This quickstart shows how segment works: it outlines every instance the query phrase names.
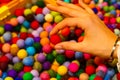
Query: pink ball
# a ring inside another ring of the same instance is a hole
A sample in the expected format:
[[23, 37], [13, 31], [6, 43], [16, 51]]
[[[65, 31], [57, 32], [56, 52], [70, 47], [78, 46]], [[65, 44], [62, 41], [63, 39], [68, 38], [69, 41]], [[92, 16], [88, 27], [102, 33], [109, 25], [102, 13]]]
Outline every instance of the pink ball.
[[103, 2], [102, 5], [104, 6], [108, 6], [108, 3], [107, 2]]
[[41, 73], [40, 76], [41, 80], [50, 80], [50, 74], [49, 76], [48, 72], [45, 71]]
[[34, 77], [38, 77], [39, 76], [39, 72], [36, 70], [32, 70], [31, 73]]
[[68, 67], [69, 70], [74, 73], [78, 71], [79, 67], [78, 64], [74, 63], [70, 63]]
[[82, 54], [84, 55], [84, 59], [87, 60], [91, 59], [91, 55], [87, 53]]
[[42, 49], [44, 51], [42, 52], [49, 53], [52, 51], [52, 47], [48, 44], [46, 45], [44, 45]]
[[75, 52], [71, 50], [66, 50], [65, 53], [66, 57], [69, 58], [73, 58], [75, 54]]
[[106, 73], [108, 69], [107, 69], [106, 65], [102, 64], [100, 65], [96, 68], [96, 72], [101, 70], [102, 71]]
[[112, 17], [111, 19], [110, 17], [110, 22], [111, 24], [115, 24], [116, 22], [116, 18]]

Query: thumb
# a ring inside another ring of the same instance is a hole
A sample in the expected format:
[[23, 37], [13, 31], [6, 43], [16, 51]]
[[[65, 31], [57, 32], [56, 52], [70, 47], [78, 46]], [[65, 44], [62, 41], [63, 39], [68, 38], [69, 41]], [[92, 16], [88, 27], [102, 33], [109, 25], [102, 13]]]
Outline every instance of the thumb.
[[56, 45], [55, 44], [55, 49], [61, 49], [68, 50], [79, 51], [83, 51], [84, 49], [83, 50], [84, 47], [82, 42], [78, 43], [77, 42], [65, 41], [67, 42], [62, 42]]

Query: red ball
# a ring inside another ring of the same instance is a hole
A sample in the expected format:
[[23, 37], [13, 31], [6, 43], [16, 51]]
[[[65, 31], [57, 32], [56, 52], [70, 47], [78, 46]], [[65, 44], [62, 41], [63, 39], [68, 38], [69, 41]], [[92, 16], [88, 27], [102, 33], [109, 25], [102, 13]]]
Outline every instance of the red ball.
[[65, 28], [61, 31], [61, 34], [64, 36], [68, 36], [70, 33], [70, 29], [67, 27]]
[[90, 65], [86, 66], [85, 72], [90, 75], [94, 73], [95, 73], [95, 67], [93, 65]]
[[77, 37], [78, 37], [82, 34], [83, 30], [79, 28], [80, 29], [75, 29], [75, 33]]
[[8, 63], [9, 62], [9, 58], [7, 56], [4, 56], [0, 57], [0, 64], [1, 62]]
[[120, 22], [119, 24], [118, 22], [116, 27], [119, 29], [120, 29]]
[[117, 79], [119, 80], [120, 78], [120, 73], [117, 73]]
[[35, 37], [30, 33], [28, 33], [27, 36], [33, 38]]
[[71, 50], [66, 50], [65, 52], [65, 56], [68, 58], [73, 58], [75, 54], [75, 52]]
[[96, 56], [94, 59], [94, 63], [97, 65], [103, 64], [104, 62], [104, 60], [100, 57]]
[[72, 0], [70, 1], [74, 4], [78, 4], [78, 0]]
[[7, 3], [11, 1], [12, 0], [0, 0], [1, 5], [3, 3]]
[[103, 20], [105, 24], [109, 24], [110, 18], [108, 17], [104, 17], [104, 20]]
[[0, 62], [0, 68], [2, 71], [6, 71], [8, 67], [8, 63], [2, 62]]
[[1, 42], [0, 44], [0, 49], [2, 52], [2, 48], [3, 44]]
[[97, 76], [93, 79], [96, 80], [103, 80], [103, 78], [99, 76]]
[[12, 43], [15, 44], [16, 44], [16, 42], [20, 39], [18, 37], [14, 37], [13, 39], [12, 37]]
[[31, 23], [31, 28], [33, 29], [37, 29], [39, 26], [39, 22], [35, 20], [32, 22]]
[[61, 42], [62, 41], [59, 35], [55, 34], [51, 36], [50, 39], [51, 43], [55, 45], [56, 44]]
[[37, 9], [35, 13], [37, 14], [41, 14], [42, 12], [42, 8], [37, 8]]
[[16, 9], [14, 14], [17, 16], [22, 16], [24, 13], [24, 9]]
[[26, 32], [22, 32], [21, 34], [20, 32], [20, 38], [25, 40], [26, 39], [28, 34]]
[[30, 72], [33, 68], [30, 66], [24, 66], [24, 70], [23, 68], [24, 72]]

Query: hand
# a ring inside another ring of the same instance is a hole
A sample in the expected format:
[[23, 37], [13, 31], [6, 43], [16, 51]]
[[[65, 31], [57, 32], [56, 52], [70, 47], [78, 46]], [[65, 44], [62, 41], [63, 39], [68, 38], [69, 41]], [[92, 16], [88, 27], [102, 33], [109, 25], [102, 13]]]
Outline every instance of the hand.
[[81, 42], [69, 42], [71, 41], [62, 42], [56, 45], [55, 46], [56, 49], [64, 49], [77, 51], [86, 52], [96, 56], [98, 56], [106, 58], [110, 57], [110, 54], [112, 50], [112, 48], [117, 38], [117, 37], [113, 32], [109, 30], [105, 24], [101, 21], [87, 5], [82, 2], [82, 0], [79, 0], [79, 5], [81, 6], [75, 6], [77, 5], [65, 3], [61, 1], [57, 1], [57, 3], [58, 5], [56, 6], [49, 4], [46, 6], [50, 9], [61, 13], [64, 15], [67, 15], [67, 17], [62, 21], [56, 25], [50, 33], [50, 35], [57, 33], [58, 31], [66, 27], [67, 26], [74, 27], [72, 26], [76, 27], [77, 25], [77, 27], [82, 29], [83, 31], [84, 29], [85, 37], [84, 35], [84, 40]]

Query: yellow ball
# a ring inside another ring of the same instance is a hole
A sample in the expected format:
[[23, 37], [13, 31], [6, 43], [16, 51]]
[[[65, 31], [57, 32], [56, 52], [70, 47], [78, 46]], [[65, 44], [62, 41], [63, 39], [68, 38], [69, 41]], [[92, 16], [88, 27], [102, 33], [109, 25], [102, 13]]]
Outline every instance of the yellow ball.
[[50, 22], [54, 21], [53, 20], [53, 16], [50, 14], [46, 14], [45, 17], [45, 21]]
[[5, 43], [2, 47], [2, 51], [6, 53], [10, 52], [10, 44], [9, 43]]
[[1, 35], [0, 40], [0, 42], [3, 43], [5, 43], [5, 41]]
[[59, 66], [60, 65], [55, 59], [53, 63], [54, 65], [58, 65]]
[[34, 56], [34, 60], [37, 61], [38, 54], [35, 54]]
[[22, 59], [26, 57], [27, 57], [27, 53], [26, 50], [22, 49], [20, 50], [19, 50], [17, 54], [18, 58]]
[[49, 39], [46, 37], [45, 37], [40, 40], [40, 44], [43, 46], [50, 43]]
[[81, 73], [79, 77], [79, 80], [89, 80], [89, 75], [86, 73]]
[[46, 31], [42, 31], [40, 34], [40, 38], [48, 37], [48, 32]]
[[18, 35], [14, 32], [12, 32], [12, 37], [17, 37]]
[[79, 65], [80, 67], [80, 64], [78, 60], [75, 60], [71, 62], [74, 63], [75, 63]]
[[37, 5], [33, 6], [32, 5], [31, 11], [35, 13], [38, 7]]
[[12, 44], [11, 47], [10, 51], [12, 55], [17, 55], [17, 53], [19, 50], [18, 46], [16, 45], [18, 44]]
[[66, 74], [68, 70], [67, 69], [66, 67], [62, 65], [62, 66], [59, 67], [57, 71], [58, 73], [58, 74], [62, 75], [62, 76]]
[[49, 80], [58, 80], [56, 78], [52, 78]]
[[11, 77], [7, 77], [3, 80], [15, 80]]

